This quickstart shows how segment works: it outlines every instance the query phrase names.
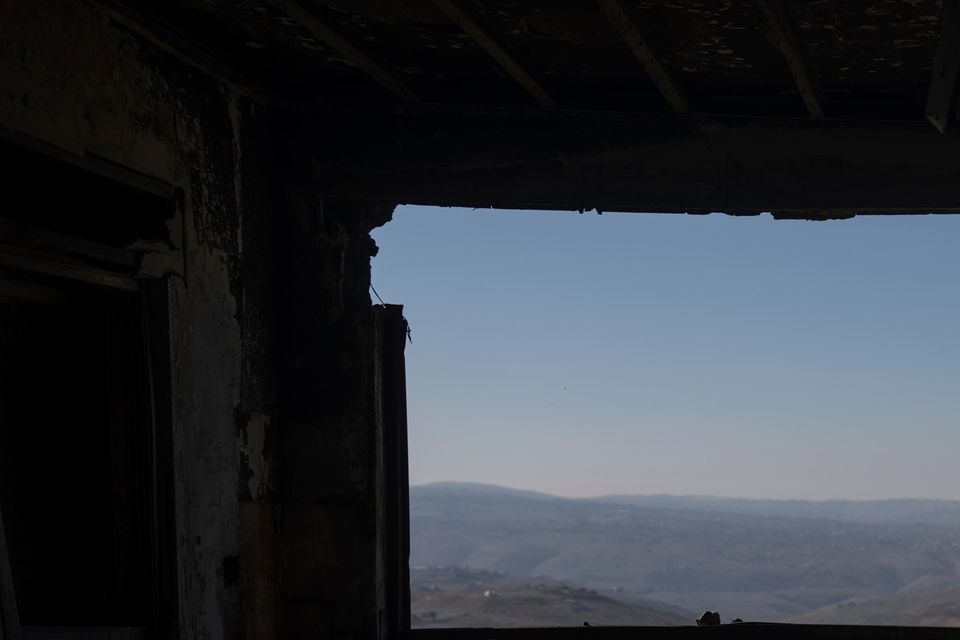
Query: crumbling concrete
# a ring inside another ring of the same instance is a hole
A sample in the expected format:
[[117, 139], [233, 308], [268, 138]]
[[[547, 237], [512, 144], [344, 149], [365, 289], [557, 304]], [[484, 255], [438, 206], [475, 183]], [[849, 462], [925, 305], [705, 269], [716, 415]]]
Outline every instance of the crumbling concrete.
[[370, 258], [377, 250], [367, 231], [389, 219], [392, 209], [373, 207], [326, 208], [308, 189], [290, 192], [290, 216], [284, 229], [280, 309], [283, 321], [279, 345], [284, 356], [280, 365], [280, 409], [284, 432], [281, 439], [282, 531], [283, 541], [281, 590], [286, 603], [286, 633], [289, 638], [310, 638], [319, 634], [337, 637], [370, 637], [376, 633], [382, 598], [378, 598], [376, 469], [378, 464], [373, 396], [374, 318], [369, 298]]
[[[83, 155], [100, 156], [175, 186], [182, 194], [170, 238], [186, 255], [186, 277], [171, 279], [173, 308], [172, 363], [174, 374], [174, 410], [177, 534], [181, 597], [181, 637], [213, 638], [236, 637], [240, 606], [238, 587], [224, 583], [223, 559], [238, 556], [241, 537], [236, 475], [239, 443], [232, 417], [240, 399], [243, 358], [238, 308], [241, 217], [253, 213], [240, 210], [235, 189], [237, 145], [230, 105], [242, 99], [230, 87], [208, 80], [113, 21], [107, 13], [80, 2], [50, 2], [41, 12], [29, 3], [5, 3], [0, 10], [3, 33], [0, 84], [6, 94], [0, 104], [0, 121], [5, 129]], [[81, 203], [77, 215], [96, 215], [96, 203]]]
[[[371, 383], [372, 326], [369, 293], [369, 258], [376, 249], [367, 232], [388, 218], [391, 208], [322, 210], [320, 194], [303, 190], [279, 170], [273, 150], [273, 116], [240, 88], [208, 74], [97, 4], [53, 0], [42, 4], [0, 1], [0, 131], [12, 138], [109, 161], [173, 186], [178, 194], [175, 214], [168, 224], [170, 253], [182, 257], [177, 268], [152, 259], [153, 276], [165, 270], [169, 279], [176, 530], [181, 638], [373, 637], [377, 623]], [[77, 215], [96, 216], [96, 202], [77, 203]]]

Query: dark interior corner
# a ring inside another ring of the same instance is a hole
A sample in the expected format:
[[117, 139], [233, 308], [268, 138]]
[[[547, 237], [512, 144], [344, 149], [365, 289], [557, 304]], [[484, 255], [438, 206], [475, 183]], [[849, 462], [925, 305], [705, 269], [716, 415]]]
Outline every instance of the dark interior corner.
[[[364, 639], [391, 638], [634, 637], [638, 629], [411, 631], [409, 606], [404, 347], [407, 335], [401, 307], [370, 302], [371, 230], [388, 222], [397, 204], [534, 209], [706, 213], [820, 220], [879, 214], [948, 214], [960, 210], [960, 150], [956, 129], [960, 60], [960, 8], [952, 1], [833, 2], [746, 1], [696, 2], [429, 0], [384, 3], [365, 0], [52, 0], [0, 2], [0, 506], [6, 547], [0, 546], [0, 638]], [[647, 630], [655, 635], [754, 638], [956, 638], [957, 630], [753, 625]]]

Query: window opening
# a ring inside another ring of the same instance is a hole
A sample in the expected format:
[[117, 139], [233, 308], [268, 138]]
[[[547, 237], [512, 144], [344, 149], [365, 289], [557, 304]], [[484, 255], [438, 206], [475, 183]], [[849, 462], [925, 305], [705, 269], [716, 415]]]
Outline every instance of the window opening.
[[926, 626], [960, 626], [960, 475], [956, 463], [960, 341], [952, 325], [960, 306], [957, 216], [867, 217], [820, 223], [751, 218], [522, 212], [404, 207], [375, 235], [381, 250], [374, 262], [374, 285], [386, 301], [401, 301], [416, 339], [406, 353], [409, 416], [412, 627], [511, 627], [693, 624], [706, 610], [730, 621]]

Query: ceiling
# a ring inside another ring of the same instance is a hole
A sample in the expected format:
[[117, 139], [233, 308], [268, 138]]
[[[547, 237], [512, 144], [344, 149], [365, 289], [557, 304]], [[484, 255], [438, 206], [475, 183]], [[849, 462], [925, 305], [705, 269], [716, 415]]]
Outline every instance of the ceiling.
[[620, 0], [120, 0], [123, 5], [174, 32], [257, 87], [289, 104], [322, 108], [391, 108], [401, 104], [431, 107], [564, 110], [645, 113], [681, 113], [761, 117], [821, 117], [864, 120], [924, 120], [940, 41], [943, 2], [935, 0], [818, 0], [790, 2], [771, 0], [674, 0], [667, 2]]

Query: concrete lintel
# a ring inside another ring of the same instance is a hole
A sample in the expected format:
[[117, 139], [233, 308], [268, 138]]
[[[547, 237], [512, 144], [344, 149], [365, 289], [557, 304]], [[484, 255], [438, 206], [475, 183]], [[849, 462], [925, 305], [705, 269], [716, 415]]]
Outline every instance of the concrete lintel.
[[783, 218], [845, 218], [857, 214], [960, 212], [960, 136], [939, 134], [924, 123], [870, 123], [807, 119], [777, 120], [710, 119], [673, 116], [520, 116], [505, 114], [415, 116], [378, 114], [317, 118], [326, 128], [309, 133], [318, 141], [313, 170], [328, 199], [369, 199], [403, 203], [507, 208], [753, 214], [770, 211]]

